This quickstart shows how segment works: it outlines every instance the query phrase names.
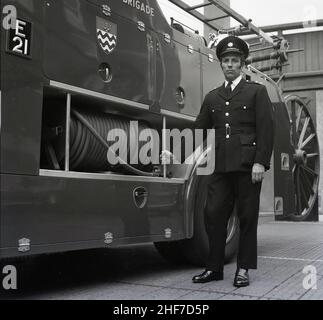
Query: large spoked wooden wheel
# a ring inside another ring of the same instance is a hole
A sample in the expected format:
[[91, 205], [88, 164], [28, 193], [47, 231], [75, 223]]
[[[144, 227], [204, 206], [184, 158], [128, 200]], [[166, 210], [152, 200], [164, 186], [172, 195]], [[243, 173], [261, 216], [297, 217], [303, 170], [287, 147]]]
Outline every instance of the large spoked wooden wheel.
[[320, 169], [319, 144], [314, 124], [311, 116], [304, 101], [297, 96], [289, 96], [285, 98], [287, 107], [290, 116], [291, 126], [291, 142], [294, 149], [293, 161], [290, 162], [293, 164], [292, 170], [295, 189], [294, 192], [296, 212], [291, 217], [292, 220], [299, 221], [304, 221], [310, 214], [316, 201], [318, 194], [319, 175]]

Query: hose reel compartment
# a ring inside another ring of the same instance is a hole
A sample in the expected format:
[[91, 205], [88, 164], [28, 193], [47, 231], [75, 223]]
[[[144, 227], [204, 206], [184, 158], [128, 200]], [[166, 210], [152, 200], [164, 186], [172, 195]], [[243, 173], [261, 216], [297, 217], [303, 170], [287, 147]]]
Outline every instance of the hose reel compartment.
[[[152, 165], [151, 160], [153, 156], [152, 151], [159, 155], [159, 135], [156, 129], [153, 129], [151, 124], [144, 120], [136, 120], [126, 116], [125, 114], [113, 114], [96, 107], [94, 103], [90, 104], [78, 103], [79, 99], [73, 99], [70, 108], [69, 133], [69, 170], [73, 171], [88, 172], [112, 172], [125, 173], [125, 167], [130, 163], [133, 168], [147, 172], [152, 172], [157, 169]], [[42, 169], [64, 170], [64, 163], [66, 155], [66, 135], [67, 131], [66, 124], [66, 97], [63, 95], [54, 96], [50, 95], [44, 98], [43, 117], [42, 140], [41, 165]], [[124, 165], [115, 164], [108, 161], [108, 150], [114, 159], [120, 157]], [[150, 151], [146, 152], [140, 152], [145, 144], [150, 146]], [[141, 176], [140, 171], [134, 173]], [[80, 121], [80, 118], [84, 120], [84, 122]]]

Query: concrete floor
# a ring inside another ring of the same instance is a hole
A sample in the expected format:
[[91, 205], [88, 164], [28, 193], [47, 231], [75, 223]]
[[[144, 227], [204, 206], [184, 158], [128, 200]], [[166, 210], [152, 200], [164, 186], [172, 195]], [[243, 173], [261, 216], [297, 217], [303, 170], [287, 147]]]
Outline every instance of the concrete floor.
[[[96, 250], [39, 257], [17, 267], [19, 276], [18, 281], [18, 290], [10, 293], [1, 291], [1, 298], [26, 299], [55, 299], [59, 300], [82, 299], [145, 300], [219, 300], [268, 300], [275, 299], [292, 300], [323, 299], [323, 222], [317, 223], [301, 223], [264, 221], [259, 227], [259, 267], [257, 271], [250, 271], [251, 285], [246, 288], [237, 289], [232, 285], [235, 268], [234, 261], [225, 266], [225, 277], [224, 281], [201, 284], [192, 284], [191, 277], [202, 270], [198, 268], [189, 266], [174, 266], [163, 260], [158, 254], [152, 245], [139, 245], [123, 248], [104, 250]], [[308, 283], [307, 279], [308, 275], [302, 272], [306, 266], [311, 266], [316, 273], [311, 277], [312, 284], [316, 277], [316, 289], [304, 288], [303, 282]]]

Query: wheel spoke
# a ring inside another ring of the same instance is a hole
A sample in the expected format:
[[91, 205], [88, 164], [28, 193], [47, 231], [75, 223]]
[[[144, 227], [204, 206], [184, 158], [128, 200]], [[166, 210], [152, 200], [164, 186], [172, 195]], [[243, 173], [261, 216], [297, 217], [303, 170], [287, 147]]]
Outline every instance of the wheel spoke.
[[302, 167], [301, 169], [301, 173], [303, 178], [304, 183], [305, 181], [304, 189], [306, 186], [306, 191], [309, 191], [307, 192], [306, 193], [306, 194], [310, 193], [310, 195], [314, 195], [314, 191], [312, 187], [312, 185], [310, 181], [308, 176], [307, 175], [304, 171]]
[[292, 141], [293, 139], [294, 148], [296, 148], [297, 138], [296, 134], [297, 130], [296, 113], [296, 101], [292, 100], [294, 101], [291, 101], [291, 111], [292, 123], [292, 127], [293, 133], [292, 131], [293, 137]]
[[297, 166], [295, 174], [296, 195], [296, 209], [299, 215], [300, 213], [301, 215], [301, 193], [300, 188], [299, 173], [299, 169]]
[[317, 157], [320, 155], [317, 153], [313, 153], [311, 154], [307, 154], [307, 158], [312, 158]]
[[302, 130], [299, 140], [298, 145], [298, 146], [300, 149], [303, 142], [306, 132], [306, 131], [308, 127], [309, 121], [310, 123], [310, 119], [308, 116], [305, 120]]
[[307, 210], [309, 208], [308, 201], [308, 199], [307, 199], [303, 184], [300, 184], [301, 194], [303, 201], [304, 199], [304, 204]]
[[318, 174], [310, 168], [305, 165], [303, 166], [304, 170], [305, 170], [313, 176], [316, 177], [318, 176]]
[[315, 136], [316, 138], [316, 134], [311, 134], [302, 144], [300, 147], [302, 150]]
[[295, 164], [292, 170], [292, 174], [294, 175], [296, 170], [296, 166]]
[[299, 113], [296, 120], [296, 131], [298, 131], [299, 126], [301, 118], [301, 117], [303, 110], [303, 105], [300, 109]]

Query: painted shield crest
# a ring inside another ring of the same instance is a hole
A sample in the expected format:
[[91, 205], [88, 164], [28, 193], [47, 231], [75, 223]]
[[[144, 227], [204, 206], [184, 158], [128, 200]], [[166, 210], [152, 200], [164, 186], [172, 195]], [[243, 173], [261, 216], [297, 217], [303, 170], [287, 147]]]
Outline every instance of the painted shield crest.
[[99, 17], [97, 17], [97, 37], [99, 44], [102, 49], [106, 54], [110, 54], [116, 47], [117, 43], [117, 25]]

